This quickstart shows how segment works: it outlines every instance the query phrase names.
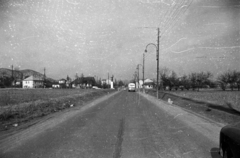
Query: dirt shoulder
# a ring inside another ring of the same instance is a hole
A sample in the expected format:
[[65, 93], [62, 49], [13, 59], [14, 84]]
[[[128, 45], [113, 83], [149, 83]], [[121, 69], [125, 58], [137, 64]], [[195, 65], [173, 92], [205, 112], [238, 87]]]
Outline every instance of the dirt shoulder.
[[[139, 94], [143, 96], [144, 97], [149, 101], [154, 104], [168, 114], [172, 116], [172, 121], [170, 118], [169, 123], [173, 122], [173, 120], [177, 120], [181, 122], [181, 123], [173, 125], [168, 125], [171, 126], [175, 129], [175, 128], [180, 130], [181, 131], [187, 129], [187, 131], [192, 131], [189, 129], [193, 129], [194, 131], [199, 133], [199, 137], [199, 138], [195, 138], [197, 139], [201, 138], [200, 134], [201, 135], [202, 135], [215, 145], [218, 145], [219, 141], [219, 132], [224, 125], [226, 124], [220, 123], [202, 116], [198, 116], [177, 106], [172, 104], [168, 104], [168, 103], [162, 100], [158, 100], [153, 96], [141, 93]], [[192, 133], [187, 133], [189, 134], [189, 136], [194, 134]]]
[[[205, 117], [213, 120], [217, 122], [225, 124], [229, 124], [234, 123], [240, 121], [240, 113], [237, 111], [233, 109], [219, 105], [207, 102], [208, 101], [203, 101], [195, 100], [191, 98], [188, 98], [165, 92], [159, 92], [159, 99], [160, 99], [167, 102], [169, 101], [173, 103], [172, 104], [176, 105], [190, 112], [192, 112], [200, 116], [204, 116]], [[154, 91], [149, 91], [146, 93], [152, 96], [156, 96], [156, 92]]]
[[49, 119], [61, 113], [68, 111], [77, 106], [77, 107], [81, 107], [94, 100], [105, 95], [115, 92], [115, 90], [97, 90], [95, 91], [91, 91], [87, 93], [73, 95], [56, 98], [49, 99], [45, 100], [39, 100], [31, 102], [23, 103], [16, 105], [12, 105], [7, 107], [1, 108], [0, 117], [0, 140], [8, 135], [10, 135], [34, 125]]

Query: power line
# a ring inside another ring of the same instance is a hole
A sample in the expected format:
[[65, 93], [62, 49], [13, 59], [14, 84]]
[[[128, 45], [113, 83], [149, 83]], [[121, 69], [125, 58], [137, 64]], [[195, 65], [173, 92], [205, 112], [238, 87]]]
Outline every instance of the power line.
[[[162, 36], [164, 36], [165, 33], [169, 30], [177, 26], [176, 25], [176, 24], [180, 18], [179, 16], [179, 18], [175, 20], [175, 21], [168, 29], [163, 32]], [[188, 4], [186, 8], [181, 14], [186, 12], [187, 10], [191, 5], [193, 1], [194, 0], [191, 0], [189, 4]], [[178, 13], [178, 15], [179, 15], [179, 14]], [[177, 16], [176, 15], [176, 17], [177, 17]], [[168, 34], [169, 34], [169, 33], [168, 32]]]
[[176, 18], [177, 17], [180, 15], [181, 15], [182, 9], [181, 11], [182, 6], [186, 6], [182, 4], [184, 4], [182, 0], [180, 4], [181, 7], [177, 6], [173, 12], [172, 12], [170, 16], [171, 16], [171, 20], [168, 20], [166, 24], [163, 29], [163, 32], [167, 32], [165, 31], [169, 29], [168, 28], [172, 25], [173, 22], [174, 24], [174, 21]]
[[[169, 13], [164, 15], [166, 16], [164, 17], [166, 17], [164, 22], [162, 23], [164, 24], [162, 30], [166, 29], [165, 28], [169, 23], [171, 21], [169, 17], [172, 17], [172, 14], [179, 8], [178, 5], [174, 5], [173, 8], [174, 9], [169, 9]], [[182, 0], [180, 4], [179, 2], [180, 6], [182, 4]]]

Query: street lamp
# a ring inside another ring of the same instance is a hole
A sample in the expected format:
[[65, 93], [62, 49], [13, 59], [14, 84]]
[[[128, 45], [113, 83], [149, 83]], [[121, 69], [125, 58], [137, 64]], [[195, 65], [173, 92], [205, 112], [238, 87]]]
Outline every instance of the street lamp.
[[144, 66], [145, 62], [145, 53], [147, 53], [146, 49], [145, 52], [143, 54], [143, 67], [142, 71], [143, 75], [143, 93], [145, 93], [144, 80], [145, 80], [144, 76], [145, 77], [144, 75], [145, 65]]
[[138, 71], [135, 71], [133, 76], [134, 78], [134, 82], [136, 86], [136, 84], [137, 72]]
[[139, 80], [139, 66], [144, 66], [142, 64], [138, 64], [137, 66], [138, 74], [138, 90], [139, 88], [139, 83], [140, 85]]
[[159, 80], [159, 49], [158, 45], [157, 45], [153, 43], [149, 43], [146, 47], [145, 51], [147, 54], [147, 47], [150, 45], [152, 45], [156, 47], [156, 53], [157, 67], [157, 100], [158, 98], [158, 94]]

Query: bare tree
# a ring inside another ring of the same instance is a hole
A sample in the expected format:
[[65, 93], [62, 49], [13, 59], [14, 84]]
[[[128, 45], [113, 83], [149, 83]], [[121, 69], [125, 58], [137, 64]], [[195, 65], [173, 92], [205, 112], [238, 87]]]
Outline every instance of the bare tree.
[[232, 70], [229, 70], [225, 72], [224, 73], [219, 75], [218, 78], [218, 83], [220, 83], [221, 88], [224, 90], [226, 90], [226, 86], [229, 84], [230, 85], [230, 89], [233, 90], [235, 89], [233, 88], [237, 85], [239, 87], [238, 85], [240, 84], [239, 81], [239, 72], [235, 71], [237, 70], [230, 71]]
[[228, 81], [230, 85], [231, 90], [233, 90], [235, 85], [237, 84], [238, 78], [238, 72], [235, 70], [231, 71], [229, 71], [229, 81]]
[[184, 88], [188, 90], [190, 89], [190, 81], [187, 75], [183, 75], [182, 77], [178, 79], [179, 81], [179, 85], [181, 90], [184, 90]]
[[159, 75], [160, 73], [160, 77], [162, 81], [162, 84], [164, 91], [168, 85], [170, 92], [174, 86], [177, 91], [179, 85], [178, 84], [178, 79], [177, 74], [173, 71], [165, 67], [166, 68], [161, 69]]
[[240, 90], [240, 72], [237, 72], [237, 79], [236, 84], [237, 82], [237, 88], [239, 92]]
[[178, 79], [177, 75], [173, 70], [171, 74], [168, 78], [169, 82], [169, 87], [171, 91], [174, 86], [176, 91], [178, 88]]
[[195, 90], [197, 86], [197, 82], [198, 74], [196, 73], [190, 73], [192, 74], [188, 74], [190, 75], [188, 76], [192, 90]]
[[161, 81], [162, 81], [162, 85], [164, 90], [166, 90], [166, 88], [169, 84], [169, 82], [170, 70], [167, 68], [166, 67], [162, 68], [159, 72]]
[[199, 72], [201, 73], [197, 73], [197, 80], [198, 92], [200, 87], [201, 88], [205, 85], [209, 85], [210, 83], [210, 78], [214, 75], [210, 72]]
[[219, 79], [217, 81], [220, 85], [221, 88], [224, 92], [226, 89], [226, 85], [227, 87], [228, 81], [227, 76], [224, 74], [220, 74], [217, 79]]

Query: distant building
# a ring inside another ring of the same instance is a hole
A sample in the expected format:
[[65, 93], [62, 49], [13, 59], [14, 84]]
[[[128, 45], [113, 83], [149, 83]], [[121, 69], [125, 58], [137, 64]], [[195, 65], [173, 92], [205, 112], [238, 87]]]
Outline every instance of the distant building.
[[145, 89], [153, 89], [154, 85], [154, 84], [153, 80], [149, 79], [145, 79], [143, 85]]
[[32, 76], [31, 76], [27, 78], [22, 81], [22, 87], [25, 88], [42, 88], [43, 86], [43, 79], [41, 78], [36, 77]]
[[52, 84], [52, 88], [60, 88], [60, 87], [59, 83], [56, 83], [56, 82]]
[[66, 88], [66, 81], [68, 80], [64, 79], [60, 79], [59, 82], [58, 80], [60, 88]]
[[[113, 81], [110, 79], [102, 79], [101, 81], [101, 85], [105, 88], [109, 88], [113, 89]], [[104, 87], [105, 86], [107, 87]]]
[[71, 78], [67, 76], [67, 78], [66, 79], [62, 78], [63, 79], [58, 80], [58, 82], [53, 83], [52, 86], [54, 88], [72, 88], [72, 85]]
[[22, 80], [20, 79], [16, 79], [15, 82], [16, 87], [17, 86], [21, 86], [22, 82]]
[[110, 85], [112, 81], [109, 79], [102, 79], [101, 81], [101, 85], [107, 84], [105, 85]]
[[90, 88], [96, 84], [95, 78], [93, 77], [82, 77], [80, 78], [75, 79], [72, 83], [71, 82], [73, 88]]

